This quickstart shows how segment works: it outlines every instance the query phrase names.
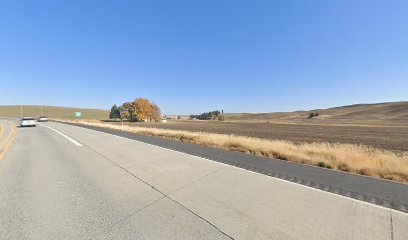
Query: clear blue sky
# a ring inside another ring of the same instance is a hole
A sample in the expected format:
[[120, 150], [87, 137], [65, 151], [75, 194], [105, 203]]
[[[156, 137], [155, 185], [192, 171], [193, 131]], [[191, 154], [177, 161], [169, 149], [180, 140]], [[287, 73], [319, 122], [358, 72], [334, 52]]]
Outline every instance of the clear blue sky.
[[408, 100], [408, 1], [343, 0], [335, 1], [320, 0], [244, 1], [231, 0], [197, 1], [148, 1], [10, 1], [0, 1], [0, 105], [15, 104], [29, 104], [100, 108], [109, 109], [114, 102], [118, 104], [139, 97], [146, 97], [157, 103], [165, 114], [183, 114], [196, 113], [216, 109], [223, 109], [227, 112], [254, 112], [287, 111], [319, 108], [349, 104]]

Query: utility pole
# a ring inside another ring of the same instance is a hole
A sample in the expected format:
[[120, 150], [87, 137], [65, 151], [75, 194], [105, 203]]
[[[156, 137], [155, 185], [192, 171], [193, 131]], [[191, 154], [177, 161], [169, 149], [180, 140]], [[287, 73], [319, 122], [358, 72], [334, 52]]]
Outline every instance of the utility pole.
[[43, 107], [41, 105], [41, 112], [40, 116], [44, 115], [43, 114]]
[[20, 105], [20, 116], [22, 119], [23, 115], [23, 107], [24, 106]]

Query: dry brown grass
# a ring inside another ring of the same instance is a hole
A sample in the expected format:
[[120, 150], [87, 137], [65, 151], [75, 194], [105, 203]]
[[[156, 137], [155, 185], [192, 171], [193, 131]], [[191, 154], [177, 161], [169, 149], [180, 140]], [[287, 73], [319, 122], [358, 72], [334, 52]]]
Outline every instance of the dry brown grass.
[[291, 123], [292, 124], [280, 123], [240, 122], [231, 122], [187, 120], [170, 120], [166, 123], [126, 123], [124, 124], [144, 127], [174, 130], [180, 130], [192, 132], [205, 132], [223, 134], [227, 134], [275, 140], [287, 140], [296, 143], [302, 143], [307, 142], [311, 143], [316, 142], [342, 143], [347, 144], [361, 144], [375, 148], [396, 151], [408, 151], [408, 146], [407, 142], [408, 136], [408, 123], [404, 126], [355, 126], [338, 126], [319, 124]]
[[[408, 152], [396, 152], [374, 148], [362, 145], [334, 143], [294, 143], [290, 141], [280, 140], [273, 140], [242, 136], [212, 133], [162, 129], [124, 125], [124, 131], [147, 135], [163, 137], [196, 144], [213, 147], [243, 152], [260, 156], [285, 160], [298, 163], [317, 166], [321, 165], [336, 170], [344, 171], [387, 179], [402, 182], [408, 182]], [[116, 129], [120, 130], [121, 126], [93, 120], [83, 120], [75, 121], [59, 120], [65, 122], [75, 122], [87, 125]]]

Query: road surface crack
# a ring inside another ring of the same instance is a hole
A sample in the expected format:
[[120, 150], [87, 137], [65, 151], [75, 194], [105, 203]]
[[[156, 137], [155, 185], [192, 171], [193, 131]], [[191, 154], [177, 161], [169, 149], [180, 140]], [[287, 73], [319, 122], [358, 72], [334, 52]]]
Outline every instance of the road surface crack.
[[92, 239], [96, 238], [102, 235], [103, 234], [108, 232], [116, 226], [125, 221], [134, 215], [151, 206], [152, 205], [165, 198], [165, 196], [163, 196], [150, 203], [132, 213], [125, 217], [119, 220], [111, 225], [107, 228], [100, 232], [89, 238], [88, 238], [89, 240]]
[[391, 230], [390, 228], [391, 236], [391, 240], [394, 240], [394, 233], [393, 222], [392, 211], [391, 209], [389, 210], [390, 214], [390, 226]]
[[[166, 194], [158, 189], [154, 186], [150, 184], [145, 180], [136, 175], [125, 168], [108, 157], [101, 153], [89, 145], [85, 143], [81, 143], [90, 149], [103, 158], [109, 161], [113, 164], [120, 168], [135, 178], [139, 180], [150, 187], [154, 190], [161, 194], [163, 197], [156, 201], [144, 207], [143, 209], [145, 208], [164, 198], [166, 198], [173, 202], [194, 215], [216, 229], [221, 233], [230, 239], [234, 239], [234, 238], [223, 231], [218, 227], [213, 224], [208, 220], [191, 210], [179, 202], [172, 198], [167, 194]], [[136, 213], [142, 210], [142, 209], [141, 209], [133, 213], [121, 220], [120, 219], [117, 223], [113, 224], [116, 225], [123, 221], [127, 219]], [[110, 226], [109, 228], [96, 235], [95, 237], [98, 236], [103, 233], [108, 231], [114, 226]], [[213, 172], [206, 175], [207, 176], [212, 174], [218, 171], [223, 169], [224, 168], [220, 168]], [[202, 179], [203, 177], [199, 178]]]

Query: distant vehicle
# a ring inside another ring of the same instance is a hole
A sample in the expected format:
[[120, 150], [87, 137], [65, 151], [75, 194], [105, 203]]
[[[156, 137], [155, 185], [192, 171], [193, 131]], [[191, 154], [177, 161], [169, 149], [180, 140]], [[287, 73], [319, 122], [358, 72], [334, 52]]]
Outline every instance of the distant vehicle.
[[38, 120], [38, 122], [47, 122], [48, 120], [49, 119], [45, 116], [40, 116]]
[[34, 127], [36, 126], [36, 123], [34, 117], [24, 117], [21, 119], [21, 123], [20, 125], [21, 127], [25, 127], [29, 126]]

